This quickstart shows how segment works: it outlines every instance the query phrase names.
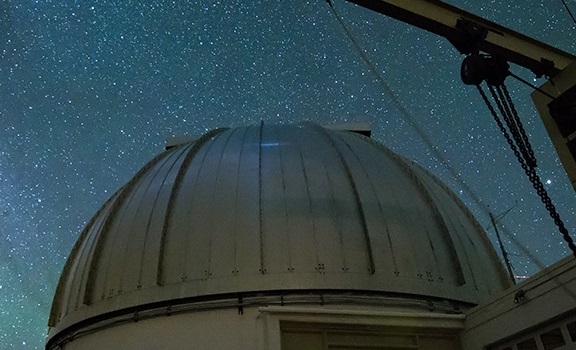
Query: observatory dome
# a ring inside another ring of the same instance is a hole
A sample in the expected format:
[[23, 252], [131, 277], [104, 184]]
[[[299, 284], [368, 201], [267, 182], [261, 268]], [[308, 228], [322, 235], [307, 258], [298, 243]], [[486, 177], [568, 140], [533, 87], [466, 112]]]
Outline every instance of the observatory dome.
[[144, 313], [153, 308], [219, 300], [232, 296], [240, 298], [252, 295], [276, 295], [345, 293], [349, 295], [391, 295], [409, 298], [430, 298], [475, 305], [508, 286], [507, 278], [485, 233], [459, 199], [433, 175], [369, 138], [352, 132], [327, 129], [312, 123], [294, 125], [265, 125], [213, 130], [192, 142], [175, 146], [155, 157], [103, 205], [81, 233], [64, 268], [51, 309], [49, 338], [55, 339], [102, 320], [124, 314]]

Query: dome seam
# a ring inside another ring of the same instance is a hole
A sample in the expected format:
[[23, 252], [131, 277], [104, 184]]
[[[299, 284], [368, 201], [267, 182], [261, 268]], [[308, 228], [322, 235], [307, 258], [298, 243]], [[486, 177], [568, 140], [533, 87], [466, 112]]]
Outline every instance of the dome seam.
[[[336, 143], [334, 139], [327, 130], [316, 124], [312, 124], [313, 128], [319, 132], [328, 142], [334, 150], [344, 170], [349, 183], [355, 200], [356, 208], [360, 218], [363, 233], [365, 240], [369, 261], [369, 270], [370, 274], [375, 274], [375, 265], [371, 241], [369, 234], [364, 211], [359, 193], [350, 168], [342, 152]], [[341, 141], [347, 144], [342, 139]]]
[[182, 180], [186, 173], [194, 157], [206, 142], [225, 131], [229, 128], [218, 128], [213, 130], [212, 130], [196, 140], [184, 159], [179, 169], [176, 177], [168, 200], [167, 207], [165, 212], [159, 248], [159, 256], [157, 266], [156, 283], [160, 286], [164, 284], [163, 278], [164, 272], [164, 260], [166, 240], [167, 232], [170, 226], [171, 217], [175, 200], [180, 188], [182, 185]]

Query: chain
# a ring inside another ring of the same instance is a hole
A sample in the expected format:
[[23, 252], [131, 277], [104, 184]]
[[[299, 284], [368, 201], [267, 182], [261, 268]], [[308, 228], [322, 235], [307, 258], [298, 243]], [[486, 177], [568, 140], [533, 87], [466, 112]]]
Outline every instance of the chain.
[[[511, 110], [515, 110], [513, 107], [513, 103], [505, 98], [503, 91], [500, 86], [495, 86], [491, 84], [488, 84], [489, 89], [493, 98], [494, 99], [515, 142], [527, 165], [531, 167], [536, 167], [536, 162], [531, 147], [526, 145], [527, 137], [523, 137], [520, 128], [523, 132], [525, 128], [517, 126], [522, 123], [519, 118], [515, 118]], [[512, 103], [512, 109], [510, 106]]]
[[[507, 142], [512, 150], [514, 154], [518, 159], [523, 169], [526, 170], [527, 167], [517, 148], [511, 138], [506, 129], [488, 98], [480, 85], [476, 85], [483, 99], [500, 130], [503, 134]], [[499, 104], [499, 101], [496, 102]], [[488, 87], [491, 88], [491, 86]]]
[[[559, 215], [540, 178], [536, 172], [535, 167], [529, 165], [518, 149], [515, 144], [485, 93], [480, 85], [476, 86], [497, 125], [520, 164], [536, 191], [545, 207], [548, 211], [550, 216], [553, 220], [573, 254], [576, 258], [576, 246], [574, 242]], [[501, 112], [505, 109], [501, 108], [501, 102], [497, 98], [492, 85], [488, 85]], [[527, 137], [524, 139], [525, 135], [524, 129], [522, 127], [523, 139], [527, 142]], [[505, 120], [507, 114], [503, 113]], [[515, 129], [511, 129], [511, 133], [513, 133]], [[529, 150], [532, 151], [528, 143]], [[506, 95], [509, 95], [506, 90]], [[530, 153], [533, 157], [533, 152]], [[511, 98], [509, 102], [511, 105]]]
[[516, 110], [513, 102], [506, 86], [503, 83], [500, 87], [504, 94], [507, 102], [511, 109], [514, 120], [522, 139], [523, 144], [526, 148], [527, 154], [527, 160], [530, 166], [531, 162], [533, 164], [531, 166], [536, 167], [537, 163], [535, 155], [530, 143], [526, 132]]

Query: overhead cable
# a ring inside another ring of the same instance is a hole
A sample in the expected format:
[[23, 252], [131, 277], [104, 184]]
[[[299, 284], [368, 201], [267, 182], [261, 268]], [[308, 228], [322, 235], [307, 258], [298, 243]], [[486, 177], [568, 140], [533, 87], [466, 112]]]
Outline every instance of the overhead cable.
[[[465, 181], [461, 175], [452, 167], [439, 149], [434, 144], [431, 139], [417, 123], [413, 117], [400, 101], [397, 95], [391, 87], [384, 79], [379, 71], [368, 56], [361, 47], [353, 34], [335, 8], [331, 0], [326, 0], [334, 16], [344, 31], [346, 35], [381, 87], [401, 114], [399, 115], [415, 130], [417, 134], [434, 156], [446, 169], [450, 174], [462, 188], [463, 190], [482, 211], [487, 217], [491, 213], [489, 207], [485, 204]], [[517, 237], [503, 224], [501, 226], [503, 232], [507, 237], [511, 241], [540, 269], [544, 269], [545, 265], [537, 256], [527, 249], [525, 245], [519, 241]]]
[[569, 8], [566, 2], [564, 1], [566, 0], [561, 0], [562, 2], [562, 3], [570, 16], [574, 23], [576, 24], [576, 19]]

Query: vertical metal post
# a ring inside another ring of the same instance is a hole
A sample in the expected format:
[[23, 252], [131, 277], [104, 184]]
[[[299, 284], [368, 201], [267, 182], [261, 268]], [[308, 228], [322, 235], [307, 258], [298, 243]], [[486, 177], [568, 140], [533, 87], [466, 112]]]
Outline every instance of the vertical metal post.
[[508, 255], [503, 245], [503, 243], [497, 227], [496, 221], [492, 213], [490, 212], [489, 214], [491, 221], [492, 224], [496, 233], [497, 238], [504, 260], [506, 266], [510, 277], [513, 284], [516, 284], [516, 282]]

